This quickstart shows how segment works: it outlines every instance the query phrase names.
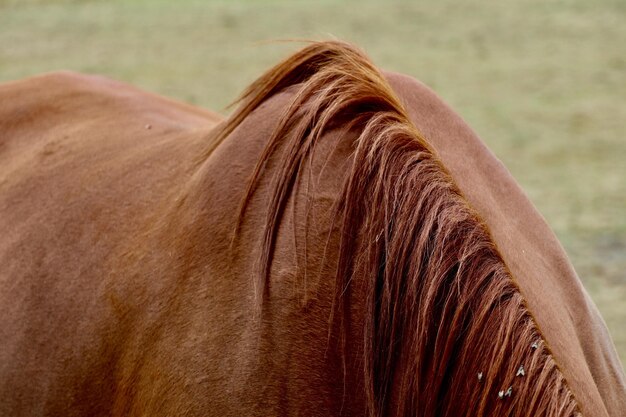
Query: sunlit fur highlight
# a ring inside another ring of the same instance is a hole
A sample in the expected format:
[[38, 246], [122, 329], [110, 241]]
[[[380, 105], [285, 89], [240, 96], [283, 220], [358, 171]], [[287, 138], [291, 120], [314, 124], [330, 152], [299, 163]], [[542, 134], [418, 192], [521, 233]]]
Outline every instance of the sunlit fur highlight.
[[[291, 86], [293, 96], [256, 166], [240, 209], [240, 223], [263, 174], [269, 157], [277, 158], [264, 234], [257, 288], [263, 302], [279, 225], [289, 198], [316, 143], [333, 127], [342, 126], [357, 133], [351, 163], [344, 184], [334, 212], [340, 235], [340, 251], [336, 254], [326, 254], [326, 258], [337, 257], [335, 316], [340, 322], [344, 339], [351, 285], [356, 279], [365, 286], [367, 312], [361, 323], [364, 330], [362, 372], [368, 416], [561, 416], [579, 416], [578, 406], [491, 237], [487, 227], [467, 203], [446, 170], [409, 119], [401, 103], [381, 73], [360, 50], [336, 41], [313, 43], [268, 71], [244, 92], [239, 108], [221, 128], [215, 145], [230, 134], [263, 101]], [[512, 387], [512, 394], [501, 399], [498, 394]], [[515, 376], [520, 366], [524, 366], [525, 376]]]

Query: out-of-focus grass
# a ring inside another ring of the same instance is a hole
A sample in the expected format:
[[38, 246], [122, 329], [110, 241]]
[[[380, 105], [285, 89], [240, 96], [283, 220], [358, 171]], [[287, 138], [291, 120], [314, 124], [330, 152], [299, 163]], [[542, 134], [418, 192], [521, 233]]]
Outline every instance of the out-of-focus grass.
[[361, 45], [381, 67], [410, 74], [429, 84], [461, 114], [510, 169], [555, 230], [609, 326], [624, 363], [626, 359], [626, 126], [626, 1], [538, 0], [456, 2], [451, 0], [432, 2], [355, 0], [340, 2], [270, 1], [132, 0], [86, 1], [0, 0], [0, 82], [60, 68], [102, 74], [212, 109], [223, 109], [249, 82], [297, 45], [263, 42], [278, 39], [339, 37]]

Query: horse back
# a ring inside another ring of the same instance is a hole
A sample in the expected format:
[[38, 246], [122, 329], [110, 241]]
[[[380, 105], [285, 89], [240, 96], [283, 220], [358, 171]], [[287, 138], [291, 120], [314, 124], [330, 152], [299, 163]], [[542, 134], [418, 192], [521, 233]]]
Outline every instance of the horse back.
[[40, 414], [95, 415], [109, 408], [116, 383], [116, 365], [123, 352], [130, 320], [128, 311], [142, 301], [116, 291], [112, 283], [115, 272], [130, 281], [127, 265], [132, 246], [129, 237], [140, 235], [151, 221], [159, 217], [158, 211], [190, 175], [190, 167], [180, 162], [193, 158], [206, 133], [219, 119], [216, 115], [146, 93], [132, 87], [102, 78], [63, 72], [0, 85], [0, 265], [0, 415]]

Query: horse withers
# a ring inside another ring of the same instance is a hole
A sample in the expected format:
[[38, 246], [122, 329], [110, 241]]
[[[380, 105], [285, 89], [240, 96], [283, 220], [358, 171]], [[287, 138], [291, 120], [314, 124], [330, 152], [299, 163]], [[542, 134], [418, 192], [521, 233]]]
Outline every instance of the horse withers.
[[380, 72], [357, 47], [335, 41], [313, 43], [267, 72], [245, 91], [238, 109], [228, 119], [102, 78], [68, 73], [56, 73], [0, 85], [0, 415], [126, 416], [131, 415], [238, 416], [242, 415], [451, 416], [622, 416], [626, 411], [625, 376], [602, 320], [554, 235], [504, 167], [451, 109], [426, 87], [407, 76]]

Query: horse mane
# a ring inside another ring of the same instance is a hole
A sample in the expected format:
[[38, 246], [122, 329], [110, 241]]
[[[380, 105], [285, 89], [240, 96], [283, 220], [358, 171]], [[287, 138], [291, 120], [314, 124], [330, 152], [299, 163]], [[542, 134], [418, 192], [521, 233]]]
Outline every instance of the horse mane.
[[[359, 49], [338, 41], [312, 43], [264, 74], [245, 90], [240, 106], [218, 132], [215, 144], [226, 138], [261, 102], [290, 87], [293, 95], [252, 174], [239, 213], [240, 224], [270, 157], [276, 161], [260, 259], [257, 286], [264, 295], [279, 225], [288, 198], [316, 142], [333, 127], [344, 126], [357, 133], [350, 162], [335, 209], [340, 242], [336, 272], [335, 312], [345, 331], [348, 294], [354, 276], [365, 286], [366, 302], [362, 364], [366, 404], [369, 417], [388, 416], [580, 416], [579, 407], [484, 223], [468, 204], [443, 165], [410, 120], [405, 109], [382, 74]], [[275, 155], [279, 145], [283, 154]]]

